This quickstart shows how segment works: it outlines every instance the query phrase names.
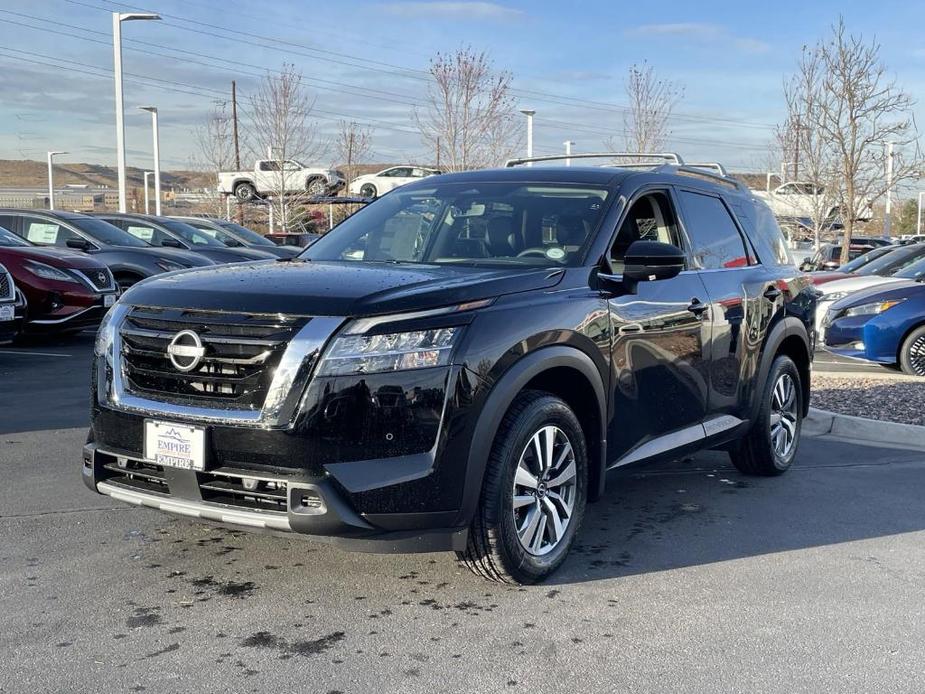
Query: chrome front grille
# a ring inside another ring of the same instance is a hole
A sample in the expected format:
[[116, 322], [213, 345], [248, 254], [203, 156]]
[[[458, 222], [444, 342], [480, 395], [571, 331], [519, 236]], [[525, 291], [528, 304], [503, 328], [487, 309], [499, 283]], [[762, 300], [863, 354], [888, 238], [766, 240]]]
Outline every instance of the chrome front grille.
[[15, 288], [12, 277], [3, 265], [0, 265], [0, 301], [7, 301], [15, 299]]
[[[120, 329], [122, 370], [126, 391], [155, 401], [233, 410], [257, 411], [262, 408], [275, 372], [291, 339], [310, 319], [305, 317], [209, 312], [167, 308], [133, 307], [128, 313]], [[200, 358], [171, 359], [168, 349], [178, 334], [185, 331], [194, 333], [201, 345]]]
[[114, 277], [108, 268], [95, 269], [73, 270], [82, 279], [87, 283], [90, 288], [98, 292], [107, 292], [114, 291], [116, 288]]

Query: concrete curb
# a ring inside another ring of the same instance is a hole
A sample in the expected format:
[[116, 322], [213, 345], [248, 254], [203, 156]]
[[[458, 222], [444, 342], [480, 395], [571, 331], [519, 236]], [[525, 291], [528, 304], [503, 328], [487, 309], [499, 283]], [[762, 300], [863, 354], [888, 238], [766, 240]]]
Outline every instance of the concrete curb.
[[810, 407], [809, 415], [803, 420], [803, 433], [809, 436], [830, 436], [858, 443], [868, 443], [910, 449], [925, 450], [925, 426], [914, 425], [876, 420], [840, 414]]

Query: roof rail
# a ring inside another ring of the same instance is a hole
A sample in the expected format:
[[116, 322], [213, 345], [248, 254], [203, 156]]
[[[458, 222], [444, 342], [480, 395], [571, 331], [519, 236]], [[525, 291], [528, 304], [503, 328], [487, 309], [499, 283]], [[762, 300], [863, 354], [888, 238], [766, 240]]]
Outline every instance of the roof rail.
[[535, 162], [556, 161], [571, 159], [607, 158], [614, 159], [618, 158], [641, 159], [658, 159], [679, 166], [686, 164], [680, 155], [671, 152], [661, 153], [602, 152], [597, 153], [579, 153], [508, 159], [504, 167], [511, 167]]
[[729, 177], [729, 174], [725, 166], [718, 162], [690, 162], [685, 165], [692, 167], [707, 169], [711, 169], [715, 171], [720, 175], [724, 177]]

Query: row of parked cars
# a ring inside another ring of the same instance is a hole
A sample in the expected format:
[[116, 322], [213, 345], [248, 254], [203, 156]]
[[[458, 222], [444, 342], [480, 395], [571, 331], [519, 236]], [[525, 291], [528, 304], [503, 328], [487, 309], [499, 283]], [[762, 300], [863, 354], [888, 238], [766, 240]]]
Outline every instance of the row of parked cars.
[[279, 246], [254, 231], [229, 221], [213, 218], [184, 218], [134, 214], [105, 213], [90, 215], [61, 211], [21, 209], [0, 209], [0, 341], [8, 341], [20, 334], [67, 333], [95, 327], [122, 291], [142, 280], [158, 274], [196, 267], [257, 260], [295, 257], [302, 249], [289, 246]]
[[837, 355], [869, 361], [913, 375], [925, 376], [925, 255], [925, 243], [915, 242], [897, 246], [880, 239], [853, 239], [849, 251], [850, 262], [839, 266], [842, 247], [837, 245], [822, 246], [814, 257], [805, 259], [801, 268], [810, 271], [819, 292], [816, 315], [817, 344]]

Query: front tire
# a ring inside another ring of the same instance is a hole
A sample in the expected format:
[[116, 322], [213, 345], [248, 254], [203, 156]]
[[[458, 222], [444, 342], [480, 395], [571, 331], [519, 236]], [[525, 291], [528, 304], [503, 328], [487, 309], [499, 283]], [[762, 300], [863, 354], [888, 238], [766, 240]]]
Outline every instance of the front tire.
[[747, 435], [737, 443], [729, 452], [732, 463], [742, 474], [771, 476], [783, 474], [789, 469], [795, 457], [800, 440], [803, 412], [803, 393], [800, 375], [795, 363], [787, 356], [781, 355], [774, 360], [761, 395], [761, 405], [757, 417]]
[[903, 342], [900, 349], [899, 360], [899, 366], [904, 373], [917, 376], [925, 376], [925, 326], [922, 326], [912, 331]]
[[376, 187], [372, 184], [367, 183], [362, 186], [360, 190], [360, 196], [365, 198], [369, 198], [373, 199], [377, 197], [378, 193]]
[[314, 197], [319, 197], [324, 195], [327, 189], [327, 183], [325, 179], [320, 177], [314, 177], [306, 180], [306, 191], [309, 196]]
[[466, 550], [457, 554], [458, 559], [477, 575], [498, 582], [528, 584], [543, 580], [552, 574], [565, 560], [580, 526], [585, 511], [588, 470], [587, 450], [584, 435], [577, 417], [564, 401], [543, 391], [524, 391], [515, 400], [504, 417], [494, 441], [485, 474], [479, 506], [471, 525]]

